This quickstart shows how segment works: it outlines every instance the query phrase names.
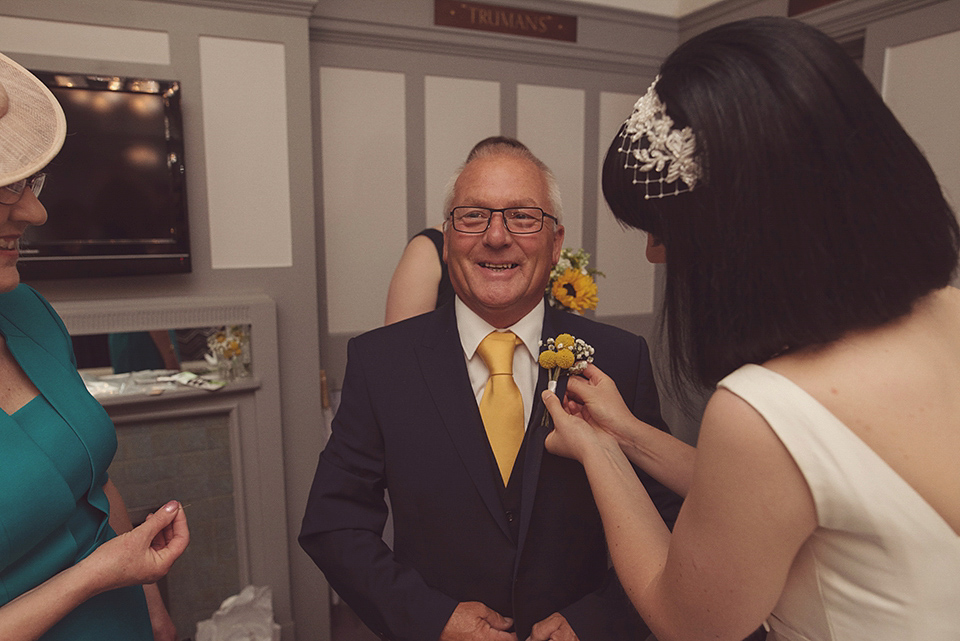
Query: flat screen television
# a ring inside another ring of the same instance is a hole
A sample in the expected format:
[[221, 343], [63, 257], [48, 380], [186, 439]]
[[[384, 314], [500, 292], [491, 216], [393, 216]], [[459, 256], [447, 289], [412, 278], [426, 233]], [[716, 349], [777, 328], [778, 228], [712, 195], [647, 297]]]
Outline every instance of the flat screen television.
[[21, 245], [20, 272], [23, 280], [180, 273], [191, 271], [180, 89], [178, 81], [33, 71], [55, 94], [64, 110], [67, 122], [67, 138], [59, 155], [46, 167], [47, 178], [40, 197], [48, 213], [47, 224], [29, 229]]

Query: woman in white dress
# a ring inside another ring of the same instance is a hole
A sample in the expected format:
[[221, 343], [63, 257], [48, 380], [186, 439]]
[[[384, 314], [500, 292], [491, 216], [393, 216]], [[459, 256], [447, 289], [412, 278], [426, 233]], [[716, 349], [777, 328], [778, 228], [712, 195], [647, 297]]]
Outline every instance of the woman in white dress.
[[[606, 155], [603, 174], [604, 194], [619, 221], [648, 232], [647, 258], [667, 264], [664, 315], [673, 381], [718, 387], [705, 409], [696, 450], [635, 420], [615, 395], [615, 383], [593, 366], [569, 382], [566, 404], [547, 392], [543, 396], [556, 425], [546, 448], [583, 463], [604, 520], [613, 560], [626, 591], [660, 641], [739, 640], [762, 623], [772, 630], [768, 638], [802, 641], [956, 641], [960, 634], [960, 292], [949, 285], [956, 268], [960, 231], [930, 166], [860, 70], [834, 41], [813, 28], [785, 18], [758, 18], [714, 28], [681, 45], [662, 65], [659, 77], [621, 129]], [[687, 498], [671, 535], [630, 470], [630, 460]]]

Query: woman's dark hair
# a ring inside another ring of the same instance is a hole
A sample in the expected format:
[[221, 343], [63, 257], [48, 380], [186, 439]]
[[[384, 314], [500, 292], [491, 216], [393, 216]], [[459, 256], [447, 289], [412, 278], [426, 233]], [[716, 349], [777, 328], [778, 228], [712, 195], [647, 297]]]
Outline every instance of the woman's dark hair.
[[619, 133], [608, 150], [603, 169], [603, 193], [620, 222], [652, 233], [665, 244], [667, 259], [664, 315], [674, 384], [687, 380], [709, 387], [742, 364], [763, 362], [782, 352], [828, 343], [853, 330], [874, 327], [908, 313], [917, 299], [949, 283], [958, 261], [958, 224], [926, 159], [858, 67], [832, 39], [811, 27], [787, 18], [756, 18], [716, 27], [682, 44], [662, 65], [656, 91], [677, 128], [692, 126], [704, 177], [692, 192], [644, 201], [643, 185], [633, 184], [633, 171], [625, 171]]

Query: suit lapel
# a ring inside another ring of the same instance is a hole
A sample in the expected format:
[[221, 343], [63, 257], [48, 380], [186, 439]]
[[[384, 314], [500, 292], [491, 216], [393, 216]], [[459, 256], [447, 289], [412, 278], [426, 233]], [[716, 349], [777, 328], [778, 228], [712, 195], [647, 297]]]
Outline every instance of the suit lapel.
[[476, 401], [473, 395], [457, 328], [454, 307], [452, 303], [440, 308], [434, 316], [434, 321], [417, 345], [416, 350], [424, 379], [445, 427], [467, 471], [488, 509], [507, 537], [511, 537], [509, 525], [503, 510], [498, 482], [489, 458], [489, 445], [484, 435], [484, 430]]
[[[522, 496], [517, 561], [519, 561], [530, 524], [533, 506], [535, 501], [544, 449], [544, 442], [551, 428], [542, 424], [546, 410], [540, 396], [546, 388], [548, 376], [547, 370], [540, 368], [530, 422], [527, 428], [527, 448], [523, 470]], [[561, 313], [546, 304], [543, 327], [540, 340], [545, 343], [548, 337], [554, 337], [562, 331]], [[565, 379], [561, 379], [556, 392], [562, 398]]]

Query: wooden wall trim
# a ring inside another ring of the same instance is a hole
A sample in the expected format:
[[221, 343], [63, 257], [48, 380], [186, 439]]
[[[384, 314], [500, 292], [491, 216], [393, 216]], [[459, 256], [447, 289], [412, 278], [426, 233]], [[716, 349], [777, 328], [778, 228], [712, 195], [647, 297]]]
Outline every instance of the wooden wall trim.
[[313, 17], [311, 21], [310, 42], [350, 45], [371, 48], [414, 51], [424, 53], [464, 57], [598, 72], [645, 76], [656, 70], [661, 62], [661, 56], [633, 54], [586, 48], [571, 49], [549, 43], [528, 43], [495, 34], [453, 34], [379, 24], [363, 23]]
[[312, 14], [319, 0], [162, 0], [168, 3], [227, 10], [234, 10], [301, 17], [307, 17]]
[[816, 27], [841, 42], [852, 34], [865, 31], [868, 25], [914, 11], [918, 9], [944, 2], [946, 0], [847, 0], [847, 1], [825, 6], [800, 15], [798, 19]]

